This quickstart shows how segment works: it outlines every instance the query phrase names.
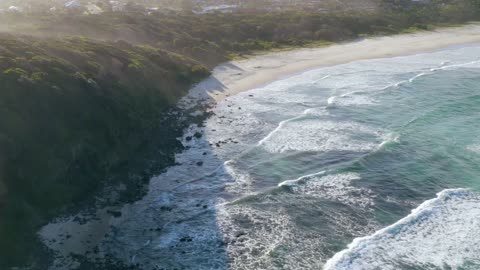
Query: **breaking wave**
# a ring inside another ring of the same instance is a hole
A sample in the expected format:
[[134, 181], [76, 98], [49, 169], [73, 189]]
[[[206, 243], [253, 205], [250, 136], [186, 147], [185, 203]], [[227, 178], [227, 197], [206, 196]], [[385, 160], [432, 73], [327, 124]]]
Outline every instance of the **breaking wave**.
[[358, 270], [379, 269], [408, 269], [418, 267], [425, 269], [470, 269], [478, 269], [480, 262], [478, 258], [480, 247], [478, 243], [480, 236], [480, 194], [464, 189], [448, 189], [437, 194], [437, 198], [424, 202], [409, 215], [396, 223], [381, 230], [370, 236], [355, 239], [346, 249], [338, 253], [327, 262], [324, 269], [331, 270], [354, 269]]

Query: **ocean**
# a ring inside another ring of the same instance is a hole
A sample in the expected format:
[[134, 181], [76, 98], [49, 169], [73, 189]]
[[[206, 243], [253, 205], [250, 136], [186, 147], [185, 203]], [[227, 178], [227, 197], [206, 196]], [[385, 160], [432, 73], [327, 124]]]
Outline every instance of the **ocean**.
[[100, 251], [146, 269], [366, 269], [480, 269], [480, 45], [469, 45], [418, 55], [358, 61], [336, 66], [313, 69], [228, 98], [212, 109], [212, 116], [201, 126], [191, 126], [181, 138], [187, 150], [177, 154], [177, 165], [151, 180], [149, 193], [144, 199], [124, 208], [123, 213], [100, 247]]

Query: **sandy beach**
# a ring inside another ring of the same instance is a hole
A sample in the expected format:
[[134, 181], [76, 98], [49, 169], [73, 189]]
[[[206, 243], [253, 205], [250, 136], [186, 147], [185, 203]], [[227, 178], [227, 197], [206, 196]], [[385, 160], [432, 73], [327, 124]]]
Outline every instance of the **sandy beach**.
[[306, 48], [258, 55], [254, 55], [246, 59], [225, 63], [215, 68], [211, 77], [199, 84], [191, 90], [191, 94], [200, 96], [206, 94], [217, 102], [237, 93], [260, 87], [266, 84], [295, 74], [300, 72], [319, 67], [337, 65], [359, 60], [410, 55], [444, 49], [453, 46], [480, 42], [480, 24], [471, 24], [459, 27], [444, 28], [422, 32], [364, 39], [364, 40], [318, 48]]

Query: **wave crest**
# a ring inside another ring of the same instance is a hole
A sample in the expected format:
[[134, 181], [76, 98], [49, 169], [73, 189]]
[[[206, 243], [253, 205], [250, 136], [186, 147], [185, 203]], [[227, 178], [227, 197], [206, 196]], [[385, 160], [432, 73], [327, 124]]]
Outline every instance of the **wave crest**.
[[424, 202], [409, 215], [394, 224], [376, 232], [372, 235], [356, 239], [344, 250], [334, 255], [324, 266], [324, 270], [354, 269], [358, 270], [377, 269], [402, 269], [410, 267], [419, 267], [431, 269], [457, 269], [461, 266], [465, 269], [478, 269], [480, 262], [476, 259], [480, 251], [478, 240], [480, 236], [480, 194], [464, 189], [448, 189], [437, 194], [437, 198]]

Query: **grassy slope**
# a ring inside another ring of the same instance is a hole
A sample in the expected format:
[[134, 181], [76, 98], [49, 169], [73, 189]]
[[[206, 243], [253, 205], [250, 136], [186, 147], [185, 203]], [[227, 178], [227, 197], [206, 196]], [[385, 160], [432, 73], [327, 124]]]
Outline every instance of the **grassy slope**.
[[317, 42], [334, 42], [358, 38], [365, 35], [392, 34], [414, 29], [428, 29], [433, 24], [462, 22], [476, 18], [478, 14], [478, 1], [455, 1], [455, 4], [401, 9], [392, 4], [384, 12], [323, 14], [291, 11], [262, 14], [248, 13], [197, 15], [154, 15], [106, 13], [101, 16], [39, 15], [24, 17], [6, 15], [0, 18], [0, 22], [19, 32], [31, 35], [0, 34], [0, 171], [0, 268], [26, 262], [35, 241], [34, 231], [60, 211], [64, 206], [83, 201], [105, 184], [105, 180], [115, 169], [133, 158], [142, 145], [148, 144], [152, 135], [161, 131], [164, 151], [167, 159], [163, 166], [172, 164], [176, 134], [158, 120], [186, 91], [191, 84], [208, 75], [208, 69], [227, 59], [230, 55]]

